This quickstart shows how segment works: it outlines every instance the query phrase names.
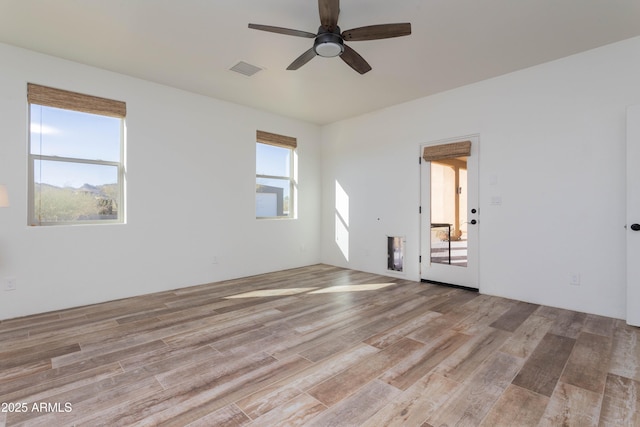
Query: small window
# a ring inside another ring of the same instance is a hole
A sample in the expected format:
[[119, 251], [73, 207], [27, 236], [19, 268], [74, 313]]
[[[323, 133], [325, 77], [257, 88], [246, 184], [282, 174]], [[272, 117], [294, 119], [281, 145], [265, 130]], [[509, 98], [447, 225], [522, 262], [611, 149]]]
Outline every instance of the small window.
[[124, 103], [36, 85], [28, 84], [28, 94], [30, 121], [29, 156], [29, 225], [83, 224], [92, 223], [120, 223], [124, 221], [123, 201], [124, 187], [124, 120], [126, 107]]
[[297, 146], [295, 138], [258, 131], [256, 147], [256, 218], [295, 218], [295, 207], [297, 186], [295, 176], [295, 150]]

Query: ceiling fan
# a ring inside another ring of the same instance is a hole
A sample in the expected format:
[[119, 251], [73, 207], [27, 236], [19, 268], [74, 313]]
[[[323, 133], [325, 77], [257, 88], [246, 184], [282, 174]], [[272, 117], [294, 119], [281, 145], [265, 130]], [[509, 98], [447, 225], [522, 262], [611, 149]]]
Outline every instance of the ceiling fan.
[[318, 0], [319, 13], [321, 24], [316, 34], [304, 31], [258, 24], [248, 24], [249, 28], [259, 30], [294, 36], [314, 39], [314, 45], [297, 58], [288, 66], [286, 70], [297, 70], [316, 56], [329, 57], [340, 56], [343, 61], [360, 74], [364, 74], [371, 70], [371, 66], [354, 50], [343, 42], [348, 41], [359, 41], [374, 40], [411, 35], [411, 23], [397, 23], [366, 26], [347, 30], [341, 33], [340, 28], [337, 23], [340, 10], [339, 5], [339, 0]]

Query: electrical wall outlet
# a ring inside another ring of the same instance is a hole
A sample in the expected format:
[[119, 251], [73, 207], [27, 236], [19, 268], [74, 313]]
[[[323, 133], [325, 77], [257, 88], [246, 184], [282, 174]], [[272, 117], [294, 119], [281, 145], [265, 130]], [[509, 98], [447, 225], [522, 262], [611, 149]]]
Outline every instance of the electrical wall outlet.
[[14, 277], [7, 277], [6, 279], [5, 277], [4, 290], [7, 291], [17, 290], [16, 283], [16, 278]]
[[569, 282], [570, 285], [575, 286], [580, 286], [581, 282], [580, 277], [580, 273], [574, 272], [572, 273], [570, 273]]

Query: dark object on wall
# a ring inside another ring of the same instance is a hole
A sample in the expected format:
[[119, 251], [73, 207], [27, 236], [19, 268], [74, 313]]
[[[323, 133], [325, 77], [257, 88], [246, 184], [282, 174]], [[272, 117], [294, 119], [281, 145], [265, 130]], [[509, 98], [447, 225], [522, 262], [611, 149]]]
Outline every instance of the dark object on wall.
[[396, 237], [388, 236], [387, 239], [388, 252], [387, 255], [388, 260], [387, 269], [389, 270], [401, 272], [403, 271], [404, 248], [403, 241], [403, 237]]

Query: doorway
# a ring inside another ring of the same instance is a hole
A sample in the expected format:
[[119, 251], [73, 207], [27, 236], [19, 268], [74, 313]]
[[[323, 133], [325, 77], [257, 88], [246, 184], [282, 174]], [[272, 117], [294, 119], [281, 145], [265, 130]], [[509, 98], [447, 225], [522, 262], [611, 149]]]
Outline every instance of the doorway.
[[478, 135], [426, 144], [421, 147], [421, 209], [421, 236], [420, 275], [422, 280], [470, 288], [478, 290], [478, 242], [479, 232], [478, 183], [478, 146], [479, 140]]

